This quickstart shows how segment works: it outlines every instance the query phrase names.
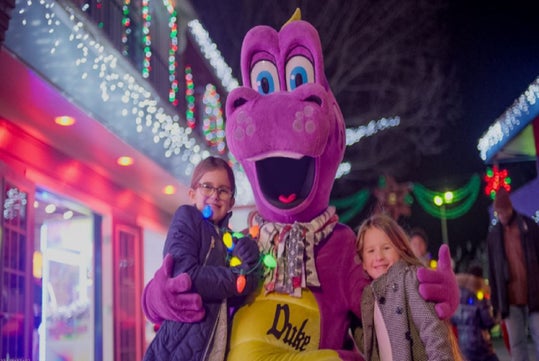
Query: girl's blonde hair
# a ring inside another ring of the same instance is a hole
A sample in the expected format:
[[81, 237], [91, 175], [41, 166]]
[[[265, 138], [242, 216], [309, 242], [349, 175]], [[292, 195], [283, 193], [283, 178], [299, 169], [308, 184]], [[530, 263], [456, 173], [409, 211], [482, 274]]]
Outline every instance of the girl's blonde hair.
[[[394, 220], [386, 214], [379, 213], [373, 215], [364, 221], [359, 228], [356, 243], [357, 251], [361, 260], [363, 261], [362, 253], [363, 253], [365, 234], [369, 229], [376, 228], [385, 233], [395, 247], [401, 259], [412, 265], [423, 266], [422, 262], [415, 256], [410, 246], [409, 237], [401, 226]], [[444, 323], [448, 329], [449, 339], [454, 361], [464, 361], [458, 343], [458, 341], [453, 331], [450, 323], [446, 320]]]
[[363, 252], [365, 235], [368, 230], [374, 228], [378, 229], [386, 234], [396, 249], [401, 259], [402, 259], [409, 264], [413, 265], [424, 266], [421, 262], [414, 254], [410, 246], [409, 238], [403, 228], [394, 220], [388, 215], [382, 213], [378, 213], [371, 216], [362, 223], [358, 231], [356, 242], [356, 246], [359, 257], [363, 262]]

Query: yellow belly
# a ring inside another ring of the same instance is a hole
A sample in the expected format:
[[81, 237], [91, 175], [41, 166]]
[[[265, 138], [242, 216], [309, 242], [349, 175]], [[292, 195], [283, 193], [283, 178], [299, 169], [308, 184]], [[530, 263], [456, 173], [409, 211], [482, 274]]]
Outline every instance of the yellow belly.
[[320, 314], [315, 297], [309, 290], [303, 289], [302, 297], [298, 298], [283, 294], [271, 293], [265, 296], [263, 288], [251, 304], [242, 307], [235, 315], [233, 320], [228, 360], [246, 360], [255, 361], [261, 359], [265, 361], [290, 360], [339, 360], [336, 352], [331, 350], [318, 350], [320, 338]]

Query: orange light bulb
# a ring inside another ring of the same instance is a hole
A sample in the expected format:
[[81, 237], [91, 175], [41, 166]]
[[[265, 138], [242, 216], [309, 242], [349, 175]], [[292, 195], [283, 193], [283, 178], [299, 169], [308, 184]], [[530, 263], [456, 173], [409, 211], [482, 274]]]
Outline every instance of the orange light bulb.
[[246, 284], [246, 279], [244, 275], [242, 274], [240, 274], [237, 279], [236, 284], [237, 289], [238, 293], [242, 293], [245, 288]]

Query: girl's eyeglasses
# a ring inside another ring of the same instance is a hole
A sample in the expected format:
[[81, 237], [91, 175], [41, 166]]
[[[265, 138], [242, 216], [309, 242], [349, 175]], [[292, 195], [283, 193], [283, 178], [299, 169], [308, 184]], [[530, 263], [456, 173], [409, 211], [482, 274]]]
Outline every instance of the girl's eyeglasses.
[[215, 191], [216, 191], [219, 199], [226, 200], [230, 199], [232, 196], [232, 191], [229, 189], [225, 187], [215, 187], [208, 183], [199, 183], [197, 188], [200, 189], [201, 194], [207, 197], [211, 196], [214, 192]]

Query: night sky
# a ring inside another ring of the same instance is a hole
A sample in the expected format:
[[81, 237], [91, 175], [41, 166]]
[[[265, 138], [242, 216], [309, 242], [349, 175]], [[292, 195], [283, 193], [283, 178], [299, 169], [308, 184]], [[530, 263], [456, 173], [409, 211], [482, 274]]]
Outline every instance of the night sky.
[[[493, 2], [456, 1], [452, 3], [453, 14], [454, 61], [458, 62], [464, 102], [464, 113], [458, 128], [453, 129], [447, 136], [452, 138], [454, 145], [451, 150], [429, 161], [421, 173], [442, 175], [448, 184], [454, 181], [462, 183], [462, 179], [474, 172], [483, 174], [487, 166], [482, 161], [476, 148], [477, 141], [498, 116], [502, 114], [539, 74], [539, 13], [537, 1]], [[487, 210], [491, 202], [482, 192], [474, 206], [462, 219], [448, 221], [449, 239], [451, 244], [457, 244], [463, 246], [481, 247], [487, 234], [489, 218]], [[501, 168], [508, 168], [515, 189], [537, 176], [536, 162], [499, 164]], [[441, 238], [439, 221], [433, 223], [432, 218], [414, 206], [414, 215], [408, 222], [417, 225], [423, 225], [427, 230], [432, 241], [431, 250], [435, 250]], [[441, 179], [432, 181], [440, 183]]]

